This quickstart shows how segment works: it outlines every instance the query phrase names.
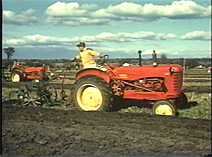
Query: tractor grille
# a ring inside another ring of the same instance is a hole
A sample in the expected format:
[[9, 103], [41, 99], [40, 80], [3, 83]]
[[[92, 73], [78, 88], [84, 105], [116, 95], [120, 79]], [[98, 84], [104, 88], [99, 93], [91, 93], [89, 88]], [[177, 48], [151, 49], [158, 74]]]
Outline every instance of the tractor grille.
[[182, 89], [182, 85], [183, 77], [182, 72], [178, 72], [180, 73], [173, 73], [173, 81], [174, 91], [178, 93], [179, 91], [180, 93]]

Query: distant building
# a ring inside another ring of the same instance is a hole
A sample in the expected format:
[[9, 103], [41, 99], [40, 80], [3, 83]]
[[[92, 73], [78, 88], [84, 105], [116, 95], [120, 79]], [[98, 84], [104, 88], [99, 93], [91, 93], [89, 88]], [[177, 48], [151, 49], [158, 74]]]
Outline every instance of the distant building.
[[194, 68], [198, 69], [204, 69], [205, 67], [201, 65], [200, 65]]

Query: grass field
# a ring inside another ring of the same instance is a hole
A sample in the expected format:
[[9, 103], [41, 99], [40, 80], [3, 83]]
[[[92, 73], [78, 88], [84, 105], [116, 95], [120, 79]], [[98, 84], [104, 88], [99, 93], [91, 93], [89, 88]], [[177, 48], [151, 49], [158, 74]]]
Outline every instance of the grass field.
[[[181, 117], [185, 117], [192, 118], [197, 119], [195, 118], [206, 119], [211, 119], [211, 99], [210, 95], [211, 91], [211, 74], [207, 73], [207, 69], [187, 69], [185, 75], [183, 85], [183, 89], [185, 93], [188, 98], [189, 103], [194, 104], [196, 104], [187, 109], [179, 110], [178, 111], [178, 116]], [[124, 109], [122, 109], [118, 112], [123, 112], [142, 113], [147, 113], [151, 114], [151, 112], [152, 112], [150, 108], [141, 108], [134, 106], [133, 107], [129, 107]], [[71, 84], [75, 83], [74, 82], [76, 71], [68, 71], [65, 82], [66, 88], [68, 88]], [[5, 101], [8, 97], [8, 93], [12, 90], [17, 89], [15, 88], [9, 88], [4, 86], [2, 89], [2, 97]], [[60, 88], [60, 86], [61, 80], [55, 80], [51, 82], [55, 87]], [[70, 107], [58, 107], [58, 106], [54, 108], [61, 109], [67, 109]], [[70, 90], [66, 89], [66, 90], [69, 95]], [[59, 94], [59, 88], [58, 90], [57, 88], [58, 92]]]

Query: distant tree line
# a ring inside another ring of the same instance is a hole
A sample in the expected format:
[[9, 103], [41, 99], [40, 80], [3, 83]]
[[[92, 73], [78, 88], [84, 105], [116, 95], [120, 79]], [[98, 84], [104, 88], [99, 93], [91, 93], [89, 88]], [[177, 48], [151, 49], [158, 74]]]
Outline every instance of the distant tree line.
[[[201, 64], [202, 66], [207, 67], [211, 67], [211, 59], [209, 58], [196, 58], [190, 59], [178, 58], [172, 59], [168, 58], [166, 54], [164, 53], [157, 58], [157, 63], [160, 64], [179, 64], [183, 66], [185, 65], [187, 67], [192, 68], [196, 67]], [[58, 63], [59, 65], [60, 63], [60, 67], [63, 67], [65, 63], [66, 64], [70, 64], [70, 68], [74, 67], [77, 63], [70, 63], [70, 60], [68, 59], [55, 59], [47, 60], [29, 59], [19, 59], [19, 62], [23, 63], [25, 67], [35, 67], [48, 66], [51, 68], [59, 67]], [[137, 58], [119, 58], [115, 59], [109, 59], [108, 62], [109, 64], [113, 64], [119, 66], [123, 65], [124, 63], [128, 63], [134, 65], [138, 65], [139, 61], [139, 59]], [[15, 49], [12, 47], [7, 47], [9, 48], [4, 48], [3, 50], [6, 54], [7, 55], [7, 59], [2, 59], [2, 67], [7, 68], [13, 65], [13, 61], [11, 58], [14, 54], [15, 53]], [[153, 61], [152, 59], [143, 59], [142, 57], [142, 65], [150, 65], [154, 62]]]
[[[211, 59], [209, 58], [196, 58], [188, 59], [186, 58], [184, 62], [184, 59], [185, 58], [158, 58], [157, 61], [158, 64], [178, 64], [182, 66], [184, 66], [184, 63], [186, 67], [191, 68], [197, 67], [199, 65], [203, 65], [205, 67], [211, 67]], [[123, 59], [110, 59], [109, 62], [111, 64], [121, 65], [125, 63], [129, 63], [134, 65], [138, 65], [139, 61], [138, 62], [138, 58], [127, 58]], [[152, 65], [153, 62], [152, 59], [142, 59], [142, 65]]]
[[[29, 60], [19, 59], [18, 61], [22, 64], [27, 67], [36, 67], [49, 66], [50, 68], [54, 68], [55, 66], [53, 61], [51, 60], [38, 60], [32, 59], [34, 60]], [[2, 59], [2, 67], [5, 68], [11, 67], [13, 64], [14, 60], [10, 59], [11, 60], [6, 59]]]

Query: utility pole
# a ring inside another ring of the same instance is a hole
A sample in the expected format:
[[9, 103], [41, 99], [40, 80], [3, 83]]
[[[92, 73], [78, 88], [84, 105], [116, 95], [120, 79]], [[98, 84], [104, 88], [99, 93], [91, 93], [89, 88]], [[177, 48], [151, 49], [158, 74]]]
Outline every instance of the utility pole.
[[184, 80], [186, 76], [186, 60], [187, 59], [183, 58], [183, 83], [184, 85]]
[[153, 50], [152, 59], [152, 61], [153, 65], [157, 65], [157, 55], [155, 51], [156, 50]]

